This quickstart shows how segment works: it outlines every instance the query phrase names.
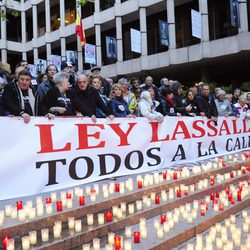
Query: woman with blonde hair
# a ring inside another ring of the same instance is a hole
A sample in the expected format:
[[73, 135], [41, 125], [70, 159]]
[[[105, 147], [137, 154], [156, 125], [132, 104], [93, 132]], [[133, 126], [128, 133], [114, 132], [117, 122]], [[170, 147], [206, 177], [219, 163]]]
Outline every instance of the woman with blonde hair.
[[135, 117], [130, 113], [127, 102], [123, 99], [123, 94], [124, 92], [123, 87], [121, 84], [117, 83], [112, 85], [111, 93], [110, 97], [111, 101], [110, 104], [111, 110], [115, 117]]

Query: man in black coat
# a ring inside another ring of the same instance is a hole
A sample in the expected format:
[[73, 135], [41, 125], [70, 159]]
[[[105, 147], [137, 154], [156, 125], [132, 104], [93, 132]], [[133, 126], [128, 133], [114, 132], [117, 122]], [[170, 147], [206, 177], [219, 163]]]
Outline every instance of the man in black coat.
[[35, 90], [34, 89], [31, 85], [31, 81], [32, 77], [30, 73], [26, 70], [22, 70], [18, 75], [18, 80], [6, 85], [4, 90], [3, 97], [3, 102], [5, 111], [15, 116], [21, 116], [26, 124], [30, 121], [30, 116], [34, 116], [36, 112]]
[[201, 114], [204, 114], [207, 118], [212, 120], [216, 122], [217, 121], [218, 113], [214, 100], [210, 94], [210, 89], [208, 85], [206, 84], [204, 84], [202, 88], [202, 92], [200, 96], [197, 97], [197, 104], [199, 112], [201, 112]]
[[78, 74], [76, 88], [73, 94], [74, 102], [75, 100], [76, 109], [81, 115], [90, 117], [94, 123], [95, 121], [96, 123], [96, 108], [98, 108], [102, 110], [104, 114], [112, 120], [115, 116], [111, 115], [111, 111], [107, 108], [100, 96], [97, 90], [90, 86], [89, 85], [89, 80], [86, 75], [82, 74], [80, 74], [79, 76]]

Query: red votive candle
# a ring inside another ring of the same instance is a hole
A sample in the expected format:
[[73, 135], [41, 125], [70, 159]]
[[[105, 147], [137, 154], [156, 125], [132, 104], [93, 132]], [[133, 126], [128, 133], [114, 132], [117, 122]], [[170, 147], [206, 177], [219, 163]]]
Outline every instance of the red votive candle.
[[139, 242], [140, 244], [140, 232], [134, 232], [134, 243], [138, 244]]
[[226, 190], [226, 194], [229, 194], [230, 190], [228, 187], [224, 190]]
[[234, 178], [234, 172], [230, 172], [230, 178]]
[[114, 239], [114, 249], [116, 250], [120, 250], [121, 248], [121, 237], [119, 236], [115, 236]]
[[161, 215], [161, 224], [165, 224], [163, 223], [166, 222], [166, 215]]
[[219, 210], [222, 211], [224, 211], [224, 205], [222, 204], [219, 205]]
[[200, 209], [200, 214], [201, 216], [205, 216], [206, 212], [206, 210], [202, 209], [201, 211]]
[[66, 195], [66, 199], [71, 199], [72, 197], [71, 193], [67, 193]]
[[112, 212], [111, 211], [107, 211], [106, 214], [106, 222], [112, 222]]
[[246, 174], [246, 168], [242, 168], [242, 170], [241, 168], [242, 174]]
[[238, 191], [237, 194], [237, 199], [238, 201], [242, 201], [241, 191]]
[[233, 197], [231, 200], [231, 204], [235, 204], [235, 201]]
[[155, 197], [155, 204], [160, 204], [160, 197], [161, 196], [157, 195]]
[[232, 199], [232, 194], [228, 194], [228, 201], [231, 201]]
[[3, 237], [2, 240], [3, 249], [6, 250], [7, 250], [8, 241], [12, 238], [5, 236], [7, 237]]
[[177, 172], [174, 172], [173, 175], [173, 179], [176, 180], [177, 180], [178, 176], [177, 178]]
[[224, 161], [222, 161], [222, 167], [226, 167], [226, 162]]
[[213, 186], [214, 184], [214, 177], [210, 177], [210, 185]]
[[218, 198], [220, 197], [220, 192], [218, 191], [217, 190], [215, 194], [217, 199]]
[[138, 188], [141, 189], [142, 189], [143, 186], [142, 181], [138, 181]]
[[84, 206], [85, 204], [85, 197], [83, 196], [79, 196], [78, 200], [79, 198], [79, 204], [80, 206]]
[[184, 196], [185, 194], [187, 197], [188, 193], [188, 190], [185, 190], [184, 192]]
[[167, 172], [164, 172], [162, 173], [163, 179], [167, 179]]
[[214, 200], [214, 193], [211, 193], [210, 196], [210, 200]]
[[48, 197], [47, 197], [45, 201], [47, 205], [48, 204], [52, 203], [52, 198]]
[[57, 201], [56, 203], [58, 213], [60, 211], [62, 211], [62, 201]]
[[121, 184], [117, 183], [115, 185], [115, 192], [120, 192], [120, 185]]
[[177, 197], [181, 197], [181, 189], [179, 189], [175, 192], [177, 193]]
[[17, 210], [23, 209], [23, 205], [22, 201], [18, 201], [17, 200], [16, 205]]

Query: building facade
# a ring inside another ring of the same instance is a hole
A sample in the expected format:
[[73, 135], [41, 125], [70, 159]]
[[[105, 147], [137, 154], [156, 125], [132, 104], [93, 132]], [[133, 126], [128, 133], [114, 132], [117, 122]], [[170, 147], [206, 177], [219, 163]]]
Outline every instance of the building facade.
[[[1, 21], [1, 38], [0, 42], [1, 60], [14, 66], [21, 59], [27, 60], [33, 65], [38, 58], [50, 61], [50, 55], [60, 55], [62, 60], [66, 60], [66, 50], [76, 51], [78, 56], [78, 70], [86, 69], [90, 66], [84, 63], [85, 58], [79, 39], [75, 33], [75, 24], [76, 12], [78, 11], [82, 17], [88, 43], [96, 45], [96, 57], [97, 65], [102, 66], [102, 75], [106, 77], [114, 77], [118, 75], [137, 75], [143, 78], [150, 74], [157, 79], [163, 76], [173, 79], [178, 79], [182, 81], [197, 81], [203, 78], [208, 80], [235, 84], [250, 80], [250, 2], [246, 0], [239, 1], [239, 22], [233, 26], [230, 4], [231, 0], [95, 0], [95, 4], [88, 2], [85, 7], [77, 8], [76, 0], [29, 0], [18, 2], [12, 1], [13, 3], [10, 7], [7, 0], [2, 0], [7, 6], [6, 11], [9, 18], [5, 21]], [[201, 40], [192, 36], [191, 9], [201, 12]], [[130, 33], [131, 28], [139, 30], [141, 34], [141, 53], [131, 52]], [[106, 36], [117, 38], [117, 59], [109, 58], [106, 54]], [[159, 19], [168, 23], [169, 43], [168, 47], [160, 44]], [[20, 11], [20, 15], [15, 19], [8, 14], [13, 9]]]

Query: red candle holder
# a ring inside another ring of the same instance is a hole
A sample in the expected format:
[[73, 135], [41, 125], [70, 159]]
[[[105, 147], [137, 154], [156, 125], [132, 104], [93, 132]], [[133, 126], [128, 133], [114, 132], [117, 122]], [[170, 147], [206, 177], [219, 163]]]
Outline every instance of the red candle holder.
[[166, 215], [161, 215], [161, 224], [164, 224], [166, 221], [166, 217], [167, 219]]
[[121, 248], [121, 237], [119, 236], [115, 236], [114, 239], [114, 249], [116, 250], [120, 250]]
[[226, 188], [225, 191], [226, 189], [226, 194], [229, 194], [230, 190], [227, 186]]
[[62, 205], [62, 201], [58, 201], [56, 203], [58, 213], [59, 212], [63, 210]]
[[234, 178], [234, 172], [232, 172], [234, 171], [230, 172], [230, 178]]
[[174, 172], [173, 175], [173, 179], [175, 180], [179, 179], [178, 178], [177, 172]]
[[177, 193], [177, 197], [181, 197], [181, 189], [179, 189], [175, 192]]
[[203, 208], [201, 211], [200, 209], [200, 214], [201, 216], [205, 216], [206, 212], [205, 208], [204, 210]]
[[242, 168], [241, 170], [242, 174], [246, 174], [246, 168]]
[[185, 194], [187, 197], [188, 193], [188, 190], [185, 190], [184, 192], [184, 196]]
[[210, 177], [210, 185], [213, 186], [214, 186], [215, 182], [215, 181], [214, 177]]
[[138, 244], [139, 242], [140, 244], [140, 232], [134, 232], [134, 243]]
[[112, 222], [112, 212], [111, 211], [107, 211], [106, 214], [106, 222]]
[[52, 198], [48, 197], [47, 197], [45, 201], [47, 205], [48, 204], [52, 203]]
[[231, 201], [233, 197], [232, 194], [228, 194], [228, 201]]
[[71, 199], [72, 197], [71, 193], [67, 193], [66, 195], [66, 199]]
[[237, 194], [237, 199], [238, 201], [242, 201], [242, 198], [241, 191], [238, 191]]
[[7, 250], [8, 242], [12, 239], [10, 237], [6, 236], [7, 237], [3, 237], [2, 240], [2, 245], [4, 250]]
[[18, 201], [17, 200], [16, 205], [17, 210], [19, 210], [23, 209], [23, 205], [22, 201]]
[[164, 172], [162, 173], [163, 179], [167, 179], [167, 172]]
[[84, 206], [85, 204], [85, 197], [83, 196], [79, 196], [78, 200], [79, 198], [79, 204], [80, 206]]
[[231, 204], [235, 204], [235, 201], [233, 197], [231, 200]]
[[138, 181], [138, 188], [141, 189], [142, 189], [143, 185], [142, 181]]
[[219, 210], [222, 211], [224, 211], [224, 205], [222, 204], [219, 205]]
[[214, 193], [211, 193], [210, 196], [210, 200], [214, 200]]
[[218, 191], [217, 190], [215, 194], [216, 198], [219, 198], [220, 196], [220, 192]]
[[115, 192], [120, 192], [120, 185], [121, 184], [117, 183], [115, 185]]
[[155, 197], [155, 204], [160, 204], [160, 197], [161, 196], [157, 195]]

